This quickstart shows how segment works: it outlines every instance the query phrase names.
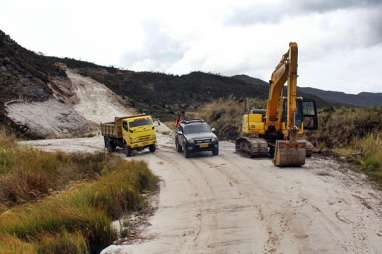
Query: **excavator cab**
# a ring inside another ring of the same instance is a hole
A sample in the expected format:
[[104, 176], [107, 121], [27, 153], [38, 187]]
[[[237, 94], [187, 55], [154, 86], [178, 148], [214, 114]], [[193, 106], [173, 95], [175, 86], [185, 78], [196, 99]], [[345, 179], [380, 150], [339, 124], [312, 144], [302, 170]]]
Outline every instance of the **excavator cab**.
[[[298, 97], [296, 101], [296, 111], [294, 119], [294, 125], [300, 129], [309, 130], [317, 130], [318, 128], [318, 117], [316, 103], [314, 100], [310, 99], [303, 99], [302, 97]], [[283, 98], [283, 103], [282, 122], [284, 123], [284, 127], [287, 120], [287, 102], [286, 98]]]
[[316, 103], [314, 100], [310, 99], [303, 99], [301, 105], [302, 103], [303, 120], [303, 124], [304, 130], [317, 130], [318, 128], [318, 117]]

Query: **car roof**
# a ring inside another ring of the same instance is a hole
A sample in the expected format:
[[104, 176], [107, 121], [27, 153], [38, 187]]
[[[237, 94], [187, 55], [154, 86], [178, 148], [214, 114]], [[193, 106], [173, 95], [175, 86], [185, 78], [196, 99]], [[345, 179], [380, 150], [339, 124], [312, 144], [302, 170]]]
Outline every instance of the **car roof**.
[[179, 123], [184, 126], [186, 125], [193, 124], [200, 124], [207, 123], [203, 120], [199, 119], [194, 119], [192, 120], [183, 120]]

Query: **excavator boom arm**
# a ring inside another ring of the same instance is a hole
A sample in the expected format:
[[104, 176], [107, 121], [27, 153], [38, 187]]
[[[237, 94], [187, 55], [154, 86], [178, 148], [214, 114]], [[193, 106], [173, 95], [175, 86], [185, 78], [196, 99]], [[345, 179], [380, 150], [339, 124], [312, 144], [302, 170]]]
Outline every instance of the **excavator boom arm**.
[[297, 43], [292, 42], [289, 44], [289, 48], [288, 52], [283, 55], [279, 63], [272, 74], [270, 82], [269, 95], [267, 103], [266, 123], [265, 124], [267, 129], [272, 125], [276, 127], [276, 129], [281, 129], [280, 109], [282, 111], [282, 101], [283, 89], [286, 81], [288, 85], [288, 97], [287, 101], [288, 105], [287, 120], [287, 128], [289, 129], [293, 128], [294, 124], [294, 116], [296, 112], [296, 105], [297, 83], [297, 64], [298, 50]]

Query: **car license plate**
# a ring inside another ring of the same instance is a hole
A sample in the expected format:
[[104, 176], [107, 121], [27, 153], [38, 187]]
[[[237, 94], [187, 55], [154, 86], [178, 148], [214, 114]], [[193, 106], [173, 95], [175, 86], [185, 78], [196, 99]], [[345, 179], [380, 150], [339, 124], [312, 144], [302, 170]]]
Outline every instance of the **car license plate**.
[[210, 145], [207, 143], [203, 143], [205, 144], [199, 144], [199, 147], [202, 148], [206, 148]]

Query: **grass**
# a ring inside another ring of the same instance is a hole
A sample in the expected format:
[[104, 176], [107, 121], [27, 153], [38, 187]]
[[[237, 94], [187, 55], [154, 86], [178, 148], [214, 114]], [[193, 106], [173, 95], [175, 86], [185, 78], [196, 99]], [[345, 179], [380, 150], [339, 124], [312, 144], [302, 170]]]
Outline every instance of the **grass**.
[[358, 164], [360, 169], [370, 177], [382, 185], [382, 108], [341, 108], [333, 110], [325, 110], [319, 114], [320, 122], [319, 130], [312, 136], [322, 149], [328, 149], [334, 151], [335, 155], [343, 157], [352, 162]]
[[68, 154], [60, 152], [54, 153], [50, 153], [41, 151], [27, 147], [17, 145], [14, 137], [0, 130], [0, 200], [2, 204], [0, 211], [7, 207], [11, 207], [15, 205], [35, 200], [45, 196], [55, 191], [64, 189], [71, 182], [83, 180], [94, 179], [102, 173], [106, 166], [117, 162], [115, 158], [111, 157], [105, 157], [104, 153], [88, 154]]
[[146, 206], [144, 193], [155, 190], [158, 180], [150, 171], [145, 163], [140, 161], [127, 161], [117, 157], [100, 154], [80, 154], [48, 153], [15, 145], [15, 140], [11, 136], [0, 135], [1, 153], [0, 193], [2, 208], [0, 216], [0, 253], [60, 253], [64, 254], [75, 253], [97, 253], [116, 239], [116, 233], [111, 226], [112, 221], [131, 211], [139, 211]]
[[333, 110], [323, 110], [319, 115], [319, 129], [314, 136], [318, 143], [324, 144], [327, 148], [333, 148], [346, 147], [352, 144], [355, 139], [361, 139], [371, 133], [375, 133], [382, 130], [382, 108], [341, 108]]
[[364, 137], [360, 139], [355, 139], [352, 144], [346, 148], [352, 152], [350, 153], [344, 153], [343, 150], [336, 150], [337, 154], [344, 156], [358, 163], [363, 171], [372, 178], [378, 182], [382, 184], [382, 131], [377, 133], [370, 133]]

